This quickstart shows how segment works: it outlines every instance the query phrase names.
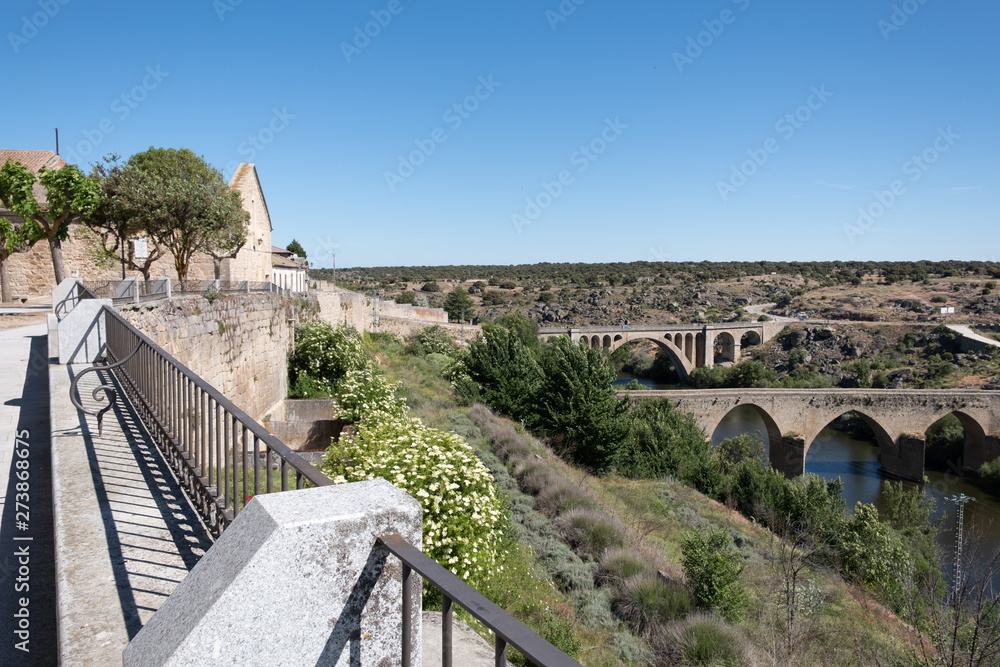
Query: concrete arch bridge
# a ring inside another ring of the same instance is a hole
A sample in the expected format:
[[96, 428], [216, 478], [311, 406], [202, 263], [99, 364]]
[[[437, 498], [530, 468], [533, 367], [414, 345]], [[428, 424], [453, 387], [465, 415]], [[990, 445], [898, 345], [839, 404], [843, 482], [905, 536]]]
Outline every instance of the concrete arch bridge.
[[765, 322], [735, 322], [722, 324], [695, 324], [669, 325], [654, 327], [588, 327], [564, 329], [554, 328], [542, 328], [538, 334], [542, 340], [562, 335], [569, 335], [574, 342], [581, 342], [593, 348], [602, 348], [611, 352], [634, 341], [649, 340], [655, 343], [670, 356], [680, 377], [684, 380], [696, 367], [733, 364], [740, 362], [742, 350], [770, 340], [779, 334], [785, 325], [781, 323]]
[[882, 467], [886, 472], [900, 478], [919, 481], [924, 478], [925, 434], [930, 426], [946, 415], [953, 414], [960, 420], [966, 434], [962, 468], [976, 470], [981, 464], [1000, 457], [1000, 392], [971, 390], [753, 389], [715, 389], [711, 390], [649, 391], [620, 392], [634, 401], [664, 398], [671, 400], [678, 409], [691, 413], [710, 438], [722, 420], [737, 406], [751, 406], [763, 421], [768, 434], [771, 466], [790, 477], [804, 474], [806, 455], [822, 430], [838, 417], [848, 412], [855, 412], [875, 433]]

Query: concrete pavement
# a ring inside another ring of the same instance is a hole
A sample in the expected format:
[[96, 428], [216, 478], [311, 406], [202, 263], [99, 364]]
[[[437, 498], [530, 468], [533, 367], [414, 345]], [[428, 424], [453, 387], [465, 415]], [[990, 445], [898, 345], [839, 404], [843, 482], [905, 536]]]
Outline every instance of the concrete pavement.
[[0, 665], [56, 665], [56, 603], [52, 514], [47, 341], [45, 324], [0, 330]]

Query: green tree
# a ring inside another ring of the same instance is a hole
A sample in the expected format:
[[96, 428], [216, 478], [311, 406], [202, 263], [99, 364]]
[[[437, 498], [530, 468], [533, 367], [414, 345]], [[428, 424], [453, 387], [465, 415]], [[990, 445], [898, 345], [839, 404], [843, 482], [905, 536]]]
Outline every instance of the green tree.
[[45, 190], [44, 204], [36, 200], [33, 189], [36, 177], [28, 168], [18, 162], [8, 161], [0, 170], [0, 203], [24, 220], [24, 225], [29, 227], [23, 231], [25, 240], [44, 238], [48, 241], [56, 282], [60, 283], [68, 276], [63, 262], [61, 242], [68, 239], [70, 224], [82, 221], [93, 210], [98, 200], [100, 187], [96, 180], [84, 176], [75, 165], [66, 165], [56, 171], [42, 167], [39, 171], [37, 180]]
[[220, 259], [234, 254], [245, 241], [249, 214], [243, 208], [240, 194], [227, 186], [219, 172], [189, 149], [152, 148], [131, 157], [128, 164], [140, 173], [131, 196], [142, 205], [135, 210], [141, 222], [151, 233], [155, 242], [172, 254], [179, 281], [186, 279], [192, 257], [199, 251], [213, 254], [218, 274]]
[[846, 523], [841, 546], [844, 572], [848, 576], [854, 577], [871, 589], [878, 590], [889, 600], [902, 600], [900, 577], [905, 574], [910, 562], [897, 536], [888, 524], [879, 521], [878, 512], [874, 505], [860, 503], [856, 504], [854, 516]]
[[474, 308], [474, 304], [468, 293], [462, 287], [455, 287], [447, 296], [444, 303], [444, 310], [448, 313], [450, 321], [471, 320], [475, 315]]
[[482, 339], [474, 341], [470, 346], [465, 368], [469, 378], [481, 388], [482, 396], [488, 406], [512, 418], [532, 420], [536, 414], [535, 401], [542, 379], [542, 373], [534, 356], [517, 335], [502, 327], [485, 327]]
[[544, 379], [537, 397], [538, 425], [543, 432], [579, 463], [598, 471], [606, 470], [613, 465], [615, 451], [624, 439], [628, 429], [628, 404], [626, 399], [619, 399], [613, 384], [616, 374], [606, 354], [602, 351], [573, 343], [568, 336], [560, 336], [542, 348], [539, 354], [539, 361]]
[[530, 319], [522, 313], [509, 313], [500, 317], [485, 325], [484, 328], [493, 327], [501, 327], [508, 330], [519, 338], [521, 342], [526, 348], [533, 349], [537, 349], [541, 346], [538, 336], [540, 328], [538, 323]]
[[439, 292], [441, 291], [440, 287], [436, 281], [428, 281], [421, 287], [421, 291], [428, 292]]
[[706, 537], [697, 529], [685, 538], [681, 545], [683, 566], [687, 583], [700, 606], [716, 610], [722, 617], [731, 622], [737, 622], [742, 619], [749, 604], [749, 598], [744, 588], [737, 581], [744, 568], [740, 555], [733, 550], [729, 536], [724, 531], [713, 531]]
[[[87, 227], [95, 234], [97, 255], [103, 258], [105, 264], [111, 266], [120, 261], [123, 254], [128, 268], [141, 272], [145, 281], [149, 281], [153, 263], [164, 255], [164, 249], [152, 241], [149, 225], [152, 221], [149, 217], [137, 215], [143, 203], [135, 198], [140, 185], [136, 181], [142, 177], [136, 168], [120, 164], [118, 154], [111, 154], [95, 167], [91, 175], [100, 185], [100, 192], [97, 203], [85, 220]], [[143, 259], [136, 258], [134, 245], [128, 241], [142, 235], [147, 238], [147, 257]]]
[[691, 481], [709, 459], [710, 445], [690, 414], [686, 414], [675, 408], [670, 399], [642, 400], [631, 412], [628, 436], [615, 453], [615, 467], [618, 473], [627, 477], [658, 478], [668, 474], [684, 481]]
[[286, 250], [304, 259], [307, 257], [305, 249], [302, 246], [298, 241], [294, 239], [286, 246]]
[[764, 444], [759, 432], [742, 433], [734, 437], [723, 440], [716, 448], [715, 452], [719, 459], [723, 473], [727, 474], [744, 461], [762, 461], [765, 450]]

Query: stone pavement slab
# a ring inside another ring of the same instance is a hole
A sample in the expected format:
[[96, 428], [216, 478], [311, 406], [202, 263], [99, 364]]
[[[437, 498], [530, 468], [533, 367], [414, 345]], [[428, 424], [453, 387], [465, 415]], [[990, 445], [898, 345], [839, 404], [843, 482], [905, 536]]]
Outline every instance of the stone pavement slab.
[[[90, 365], [50, 366], [55, 521], [60, 661], [66, 664], [121, 665], [122, 651], [211, 545], [210, 535], [177, 484], [168, 465], [120, 390], [117, 405], [104, 416], [104, 433], [98, 436], [95, 418], [78, 412], [68, 398], [73, 376]], [[92, 410], [100, 404], [91, 397], [95, 386], [114, 382], [107, 370], [86, 374], [77, 387], [83, 404]]]

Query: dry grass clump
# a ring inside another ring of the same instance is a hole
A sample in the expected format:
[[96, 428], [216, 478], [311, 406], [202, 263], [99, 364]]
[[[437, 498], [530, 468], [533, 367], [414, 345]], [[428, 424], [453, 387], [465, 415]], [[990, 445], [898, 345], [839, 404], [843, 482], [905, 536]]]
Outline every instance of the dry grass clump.
[[615, 548], [607, 551], [601, 560], [598, 572], [598, 582], [603, 586], [620, 586], [633, 577], [649, 573], [651, 569], [649, 559], [642, 554], [633, 549]]
[[582, 490], [562, 478], [557, 478], [554, 482], [540, 490], [536, 499], [536, 508], [550, 518], [554, 518], [570, 510], [578, 508], [585, 508], [594, 509], [596, 504], [591, 497]]
[[685, 619], [658, 628], [649, 639], [657, 654], [669, 665], [724, 665], [728, 667], [753, 667], [762, 664], [749, 640], [741, 630], [713, 614], [699, 612], [688, 615]]
[[624, 546], [627, 529], [617, 520], [606, 514], [591, 509], [581, 508], [568, 511], [560, 517], [558, 524], [561, 530], [563, 539], [582, 557], [597, 560], [610, 548]]
[[612, 603], [612, 612], [635, 632], [651, 639], [661, 634], [666, 628], [666, 624], [683, 617], [693, 609], [694, 601], [690, 593], [686, 588], [658, 576], [654, 573], [635, 576], [621, 584], [618, 597]]

